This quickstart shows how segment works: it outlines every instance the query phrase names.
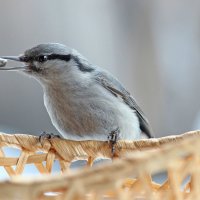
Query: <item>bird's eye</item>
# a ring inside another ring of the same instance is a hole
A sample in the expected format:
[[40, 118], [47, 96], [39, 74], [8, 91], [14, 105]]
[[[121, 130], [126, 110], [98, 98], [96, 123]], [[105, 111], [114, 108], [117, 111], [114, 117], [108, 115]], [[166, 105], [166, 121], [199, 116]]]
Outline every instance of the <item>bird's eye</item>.
[[38, 55], [37, 61], [41, 63], [42, 63], [48, 60], [48, 56], [44, 55], [40, 55], [39, 57]]

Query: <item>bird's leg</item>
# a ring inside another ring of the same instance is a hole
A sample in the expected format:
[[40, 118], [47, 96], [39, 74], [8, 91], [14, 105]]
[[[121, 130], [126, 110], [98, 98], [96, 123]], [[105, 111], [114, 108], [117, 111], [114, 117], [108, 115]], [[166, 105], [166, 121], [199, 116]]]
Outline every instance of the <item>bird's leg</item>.
[[120, 131], [118, 127], [117, 129], [114, 130], [109, 133], [108, 137], [108, 141], [111, 146], [112, 160], [114, 158], [115, 152], [115, 145], [119, 139], [119, 135]]
[[39, 141], [40, 143], [44, 141], [46, 139], [51, 140], [49, 139], [56, 138], [62, 138], [60, 137], [62, 136], [51, 133], [46, 133], [45, 131], [41, 133], [39, 137]]

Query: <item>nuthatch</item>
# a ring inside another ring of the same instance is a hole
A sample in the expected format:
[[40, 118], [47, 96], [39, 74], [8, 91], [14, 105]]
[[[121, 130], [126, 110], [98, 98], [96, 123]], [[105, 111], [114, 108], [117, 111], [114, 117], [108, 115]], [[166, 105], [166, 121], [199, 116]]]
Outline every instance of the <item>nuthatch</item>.
[[75, 140], [99, 140], [106, 141], [111, 132], [115, 134], [110, 136], [116, 140], [116, 136], [115, 131], [117, 131], [120, 139], [134, 140], [139, 138], [141, 133], [142, 132], [151, 138], [151, 129], [147, 120], [134, 98], [130, 94], [115, 77], [105, 70], [92, 64], [85, 58], [75, 50], [58, 43], [49, 43], [47, 44], [41, 44], [28, 50], [21, 56], [6, 56], [0, 58], [4, 59], [13, 60], [25, 63], [25, 65], [20, 67], [10, 68], [1, 66], [0, 70], [19, 70], [30, 76], [35, 78], [42, 85], [44, 93], [44, 104], [53, 124], [63, 137]]

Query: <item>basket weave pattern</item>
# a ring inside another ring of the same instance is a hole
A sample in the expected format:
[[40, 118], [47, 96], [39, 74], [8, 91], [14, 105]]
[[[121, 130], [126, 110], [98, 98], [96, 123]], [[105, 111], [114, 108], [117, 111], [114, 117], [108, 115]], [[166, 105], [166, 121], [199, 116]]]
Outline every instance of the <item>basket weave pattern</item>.
[[[110, 146], [107, 142], [93, 141], [72, 141], [56, 138], [49, 140], [45, 140], [41, 144], [36, 136], [18, 134], [12, 135], [0, 133], [0, 166], [4, 167], [7, 173], [11, 176], [10, 180], [0, 182], [0, 199], [9, 200], [19, 199], [22, 200], [44, 200], [48, 199], [55, 200], [68, 199], [66, 200], [91, 199], [121, 199], [123, 200], [136, 199], [156, 200], [157, 199], [171, 200], [200, 199], [200, 193], [199, 187], [200, 181], [200, 131], [195, 131], [176, 136], [171, 136], [158, 139], [143, 140], [137, 141], [119, 141], [116, 145], [116, 155], [121, 159], [115, 159], [113, 163], [105, 164], [92, 168], [86, 167], [75, 172], [70, 172], [69, 168], [70, 164], [73, 160], [84, 159], [88, 160], [87, 165], [92, 166], [93, 160], [99, 157], [111, 158], [111, 151]], [[46, 175], [35, 178], [31, 178], [16, 176], [22, 174], [26, 164], [31, 164], [35, 165], [39, 172], [43, 174], [51, 173], [54, 160], [58, 160], [61, 168], [62, 174], [52, 175]], [[6, 157], [2, 148], [6, 146], [22, 150], [19, 158], [10, 157]], [[152, 175], [165, 171], [168, 175], [167, 180], [161, 184], [156, 183], [152, 181]], [[187, 183], [182, 183], [189, 174], [191, 176]], [[46, 192], [53, 192], [51, 195]], [[15, 170], [12, 166], [16, 166]]]

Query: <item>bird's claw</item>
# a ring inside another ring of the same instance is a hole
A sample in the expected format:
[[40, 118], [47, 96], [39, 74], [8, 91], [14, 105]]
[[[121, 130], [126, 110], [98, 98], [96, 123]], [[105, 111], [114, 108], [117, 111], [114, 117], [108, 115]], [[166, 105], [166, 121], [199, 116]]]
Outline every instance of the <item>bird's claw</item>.
[[114, 159], [115, 151], [115, 145], [119, 139], [119, 135], [120, 131], [118, 127], [117, 129], [114, 130], [109, 133], [108, 137], [108, 141], [111, 146], [112, 159], [113, 157]]
[[45, 139], [49, 140], [53, 138], [62, 138], [60, 137], [62, 136], [51, 133], [42, 132], [39, 137], [39, 142], [42, 143]]

